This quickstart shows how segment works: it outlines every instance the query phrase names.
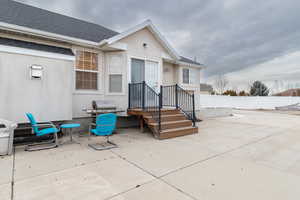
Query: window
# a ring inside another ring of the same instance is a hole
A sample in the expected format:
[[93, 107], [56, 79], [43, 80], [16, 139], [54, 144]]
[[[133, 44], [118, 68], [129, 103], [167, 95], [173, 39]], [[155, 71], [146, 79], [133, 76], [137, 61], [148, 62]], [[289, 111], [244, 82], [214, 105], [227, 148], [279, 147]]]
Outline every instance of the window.
[[121, 64], [123, 64], [123, 58], [122, 54], [113, 54], [109, 56], [109, 74], [108, 81], [109, 87], [108, 89], [109, 93], [122, 93], [123, 91], [123, 67], [125, 67]]
[[81, 90], [81, 89], [86, 90], [97, 90], [98, 88], [98, 54], [85, 51], [77, 51], [76, 56], [76, 67], [75, 72], [76, 70], [76, 89]]
[[122, 91], [122, 75], [118, 75], [112, 74], [114, 75], [110, 75], [109, 78], [109, 92], [112, 93], [121, 93]]
[[183, 83], [185, 84], [189, 84], [190, 83], [189, 76], [189, 69], [184, 69], [182, 70], [183, 74]]
[[199, 71], [196, 69], [184, 69], [182, 70], [183, 76], [183, 83], [186, 84], [197, 84], [198, 77], [199, 75]]

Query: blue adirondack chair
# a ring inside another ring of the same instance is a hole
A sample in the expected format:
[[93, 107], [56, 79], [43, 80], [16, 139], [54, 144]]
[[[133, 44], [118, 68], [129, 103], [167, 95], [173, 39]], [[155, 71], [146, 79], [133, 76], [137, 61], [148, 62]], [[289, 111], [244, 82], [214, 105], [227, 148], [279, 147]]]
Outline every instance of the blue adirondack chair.
[[41, 123], [37, 123], [37, 122], [34, 117], [31, 113], [26, 113], [26, 115], [30, 122], [32, 127], [33, 132], [37, 135], [35, 136], [53, 135], [54, 139], [50, 141], [34, 144], [29, 145], [24, 149], [27, 151], [34, 151], [48, 149], [54, 148], [58, 147], [58, 138], [57, 133], [60, 131], [56, 127], [52, 122]]
[[[117, 115], [112, 113], [107, 113], [109, 114], [102, 114], [97, 116], [96, 120], [96, 124], [92, 123], [90, 126], [89, 133], [90, 135], [93, 134], [97, 136], [105, 136], [106, 138], [106, 142], [104, 143], [93, 144], [89, 144], [89, 146], [96, 150], [104, 150], [114, 148], [118, 147], [117, 146], [117, 145], [109, 140], [109, 136], [111, 136], [115, 130], [116, 129]], [[93, 130], [92, 127], [95, 127]]]

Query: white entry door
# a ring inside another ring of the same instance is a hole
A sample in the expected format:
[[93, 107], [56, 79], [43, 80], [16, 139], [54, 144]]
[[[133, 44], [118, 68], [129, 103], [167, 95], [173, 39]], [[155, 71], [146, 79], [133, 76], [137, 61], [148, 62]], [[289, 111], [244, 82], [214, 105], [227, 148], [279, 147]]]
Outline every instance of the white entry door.
[[146, 61], [145, 70], [145, 79], [146, 83], [156, 91], [158, 92], [159, 88], [159, 63], [157, 62], [150, 61]]

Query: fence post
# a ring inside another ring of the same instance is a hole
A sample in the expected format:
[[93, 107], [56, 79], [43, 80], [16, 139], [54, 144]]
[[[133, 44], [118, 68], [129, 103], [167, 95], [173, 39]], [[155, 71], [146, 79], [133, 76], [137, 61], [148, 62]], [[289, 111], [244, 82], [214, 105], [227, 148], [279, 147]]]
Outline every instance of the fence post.
[[132, 84], [128, 83], [128, 109], [132, 108], [131, 107], [131, 85]]
[[195, 110], [195, 95], [193, 92], [192, 96], [193, 106], [193, 125], [195, 128], [196, 123], [196, 119]]
[[144, 80], [142, 83], [142, 109], [145, 110], [145, 91], [146, 83]]
[[179, 106], [178, 105], [178, 84], [176, 84], [175, 87], [175, 100], [176, 108], [178, 111]]

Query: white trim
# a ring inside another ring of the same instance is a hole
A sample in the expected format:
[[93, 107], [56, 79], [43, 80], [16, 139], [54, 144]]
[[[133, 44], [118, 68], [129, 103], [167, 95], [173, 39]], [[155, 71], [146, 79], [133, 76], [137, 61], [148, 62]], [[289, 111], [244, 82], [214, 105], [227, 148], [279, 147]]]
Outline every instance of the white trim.
[[[154, 62], [158, 63], [159, 72], [158, 77], [158, 88], [162, 85], [163, 81], [162, 82], [163, 75], [162, 77], [163, 69], [163, 63], [162, 59], [149, 59], [144, 57], [134, 56], [129, 56], [128, 59], [128, 77], [127, 75], [128, 81], [126, 82], [131, 83], [132, 83], [131, 77], [132, 59], [136, 59], [141, 60], [145, 62], [145, 66], [146, 68], [146, 64], [147, 60], [149, 62]], [[146, 70], [145, 71], [146, 73]], [[145, 75], [146, 77], [146, 74]]]
[[203, 69], [206, 67], [202, 64], [194, 64], [181, 61], [178, 61], [169, 59], [163, 58], [164, 63], [165, 62], [174, 64], [184, 66], [197, 68]]
[[202, 69], [205, 67], [203, 65], [193, 64], [181, 61], [178, 62], [179, 65], [183, 65], [189, 67], [194, 67], [200, 69], [198, 68]]
[[172, 47], [169, 43], [158, 30], [153, 24], [151, 20], [146, 20], [146, 21], [117, 35], [110, 38], [106, 40], [104, 40], [99, 44], [102, 45], [106, 44], [110, 45], [142, 29], [147, 27], [154, 35], [160, 42], [168, 51], [174, 58], [179, 59], [180, 59], [180, 57], [177, 53]]
[[[91, 51], [88, 49], [83, 48], [77, 49], [76, 48], [72, 51], [75, 51], [75, 60], [73, 68], [73, 94], [78, 95], [102, 95], [104, 94], [103, 89], [103, 83], [101, 82], [103, 77], [103, 70], [104, 69], [100, 68], [104, 66], [103, 58], [104, 59], [103, 55], [99, 55], [101, 54], [100, 53], [96, 51]], [[76, 57], [78, 52], [87, 52], [94, 53], [97, 55], [98, 61], [97, 60], [98, 66], [98, 70], [88, 70], [76, 69]], [[90, 89], [76, 89], [76, 71], [85, 72], [97, 73], [97, 88], [96, 90]], [[102, 64], [100, 64], [100, 59], [102, 62]], [[102, 58], [100, 57], [101, 56], [102, 56]]]
[[9, 53], [13, 53], [18, 54], [27, 55], [41, 57], [57, 59], [73, 61], [75, 61], [75, 56], [72, 56], [55, 53], [47, 52], [36, 50], [29, 49], [17, 47], [8, 46], [4, 45], [0, 45], [0, 51]]
[[75, 71], [84, 72], [97, 73], [99, 73], [99, 70], [88, 70], [76, 69], [76, 65], [75, 67]]
[[66, 42], [70, 42], [79, 44], [83, 45], [98, 46], [99, 44], [99, 42], [94, 42], [86, 40], [76, 38], [62, 35], [39, 30], [17, 25], [1, 22], [0, 23], [0, 28], [5, 30], [17, 32], [22, 33], [29, 34], [42, 37], [46, 37], [46, 38], [58, 40]]
[[[105, 67], [105, 95], [112, 96], [122, 96], [127, 95], [126, 92], [126, 69], [124, 65], [124, 69], [121, 65], [121, 70], [123, 70], [119, 73], [114, 73], [110, 74], [109, 70], [110, 66], [110, 57], [114, 55], [121, 55], [122, 59], [122, 61], [124, 64], [125, 66], [126, 62], [126, 54], [125, 54], [122, 52], [107, 52], [105, 55], [106, 64]], [[122, 75], [122, 92], [111, 92], [109, 91], [110, 85], [110, 80], [109, 82], [110, 75]]]

